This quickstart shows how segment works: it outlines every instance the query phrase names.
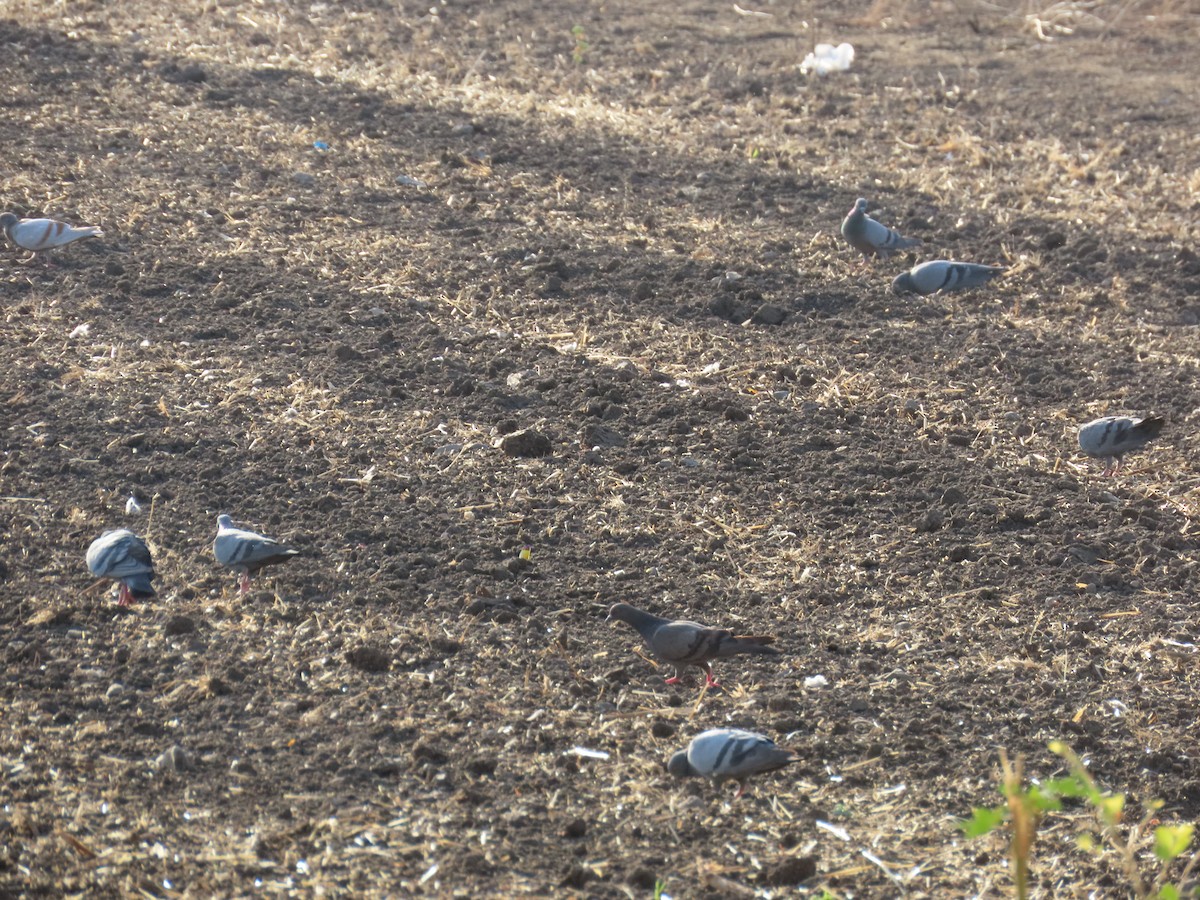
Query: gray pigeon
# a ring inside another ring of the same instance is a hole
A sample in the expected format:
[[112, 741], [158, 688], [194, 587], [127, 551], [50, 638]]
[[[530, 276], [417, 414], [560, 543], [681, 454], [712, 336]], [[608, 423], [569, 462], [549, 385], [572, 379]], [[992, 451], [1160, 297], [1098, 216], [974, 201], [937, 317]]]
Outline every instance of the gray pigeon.
[[911, 248], [920, 245], [920, 239], [902, 237], [897, 231], [887, 227], [868, 216], [866, 212], [868, 201], [864, 198], [859, 198], [844, 220], [841, 226], [841, 233], [848, 243], [864, 255], [864, 259], [874, 256], [886, 260], [892, 252]]
[[689, 621], [674, 621], [659, 617], [624, 603], [618, 603], [611, 607], [607, 620], [625, 621], [636, 629], [654, 656], [675, 666], [675, 675], [667, 680], [668, 685], [680, 681], [680, 669], [688, 665], [697, 666], [705, 671], [707, 686], [720, 686], [713, 677], [710, 660], [741, 654], [765, 654], [778, 655], [779, 651], [770, 645], [776, 639], [772, 636], [736, 636], [730, 631], [708, 627]]
[[915, 293], [926, 295], [941, 291], [952, 291], [976, 287], [984, 284], [1006, 269], [1001, 267], [943, 260], [935, 260], [919, 264], [909, 271], [898, 276], [893, 280], [891, 288], [894, 294]]
[[103, 236], [101, 229], [93, 226], [77, 227], [56, 220], [44, 218], [22, 219], [10, 212], [0, 214], [0, 228], [14, 245], [35, 254], [85, 238]]
[[1124, 416], [1107, 416], [1095, 420], [1080, 427], [1078, 437], [1081, 450], [1088, 455], [1106, 460], [1105, 476], [1114, 475], [1120, 470], [1123, 455], [1130, 451], [1139, 449], [1159, 435], [1165, 423], [1164, 418], [1157, 416], [1148, 416], [1142, 419]]
[[119, 584], [118, 606], [130, 607], [134, 599], [147, 599], [157, 594], [151, 583], [155, 575], [150, 551], [144, 540], [129, 530], [120, 529], [108, 531], [91, 543], [86, 555], [86, 562], [89, 570], [94, 576], [116, 580]]
[[727, 780], [737, 780], [739, 787], [734, 799], [744, 792], [746, 779], [751, 776], [775, 770], [799, 760], [797, 754], [779, 747], [770, 739], [762, 735], [740, 729], [722, 728], [703, 732], [692, 740], [687, 749], [678, 751], [671, 756], [666, 766], [669, 773], [677, 777], [692, 776], [711, 776], [718, 785]]
[[250, 575], [268, 565], [285, 562], [294, 556], [299, 555], [300, 551], [289, 547], [274, 539], [246, 530], [235, 527], [229, 514], [220, 514], [218, 518], [218, 533], [214, 541], [213, 550], [218, 563], [241, 573], [240, 592], [245, 595], [250, 589]]

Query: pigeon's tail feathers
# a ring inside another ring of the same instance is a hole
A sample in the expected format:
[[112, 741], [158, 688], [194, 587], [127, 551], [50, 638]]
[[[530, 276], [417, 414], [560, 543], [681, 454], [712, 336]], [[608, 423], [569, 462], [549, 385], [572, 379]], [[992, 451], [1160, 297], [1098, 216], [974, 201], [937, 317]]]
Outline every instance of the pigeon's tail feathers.
[[726, 656], [744, 654], [756, 654], [779, 655], [781, 651], [771, 645], [777, 640], [774, 635], [756, 635], [752, 636], [735, 636], [719, 642], [717, 656]]

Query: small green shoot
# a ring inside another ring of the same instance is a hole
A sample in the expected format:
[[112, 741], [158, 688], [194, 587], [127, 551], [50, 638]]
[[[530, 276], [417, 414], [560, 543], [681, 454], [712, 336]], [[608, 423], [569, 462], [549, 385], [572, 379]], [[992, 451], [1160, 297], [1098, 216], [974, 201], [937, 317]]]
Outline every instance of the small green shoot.
[[[1077, 846], [1085, 852], [1101, 855], [1108, 849], [1116, 852], [1130, 885], [1132, 895], [1140, 900], [1180, 900], [1184, 895], [1179, 885], [1186, 883], [1200, 856], [1200, 852], [1193, 854], [1175, 883], [1166, 878], [1171, 864], [1190, 849], [1194, 837], [1195, 825], [1158, 825], [1155, 816], [1163, 805], [1160, 800], [1147, 803], [1144, 817], [1132, 826], [1122, 827], [1126, 806], [1126, 795], [1102, 790], [1078, 756], [1062, 741], [1053, 741], [1048, 748], [1067, 763], [1069, 775], [1027, 786], [1023, 785], [1023, 759], [1011, 764], [1006, 753], [1001, 751], [1001, 789], [1006, 801], [998, 806], [974, 808], [971, 817], [959, 823], [960, 830], [970, 839], [991, 833], [1007, 823], [1011, 833], [1009, 854], [1013, 872], [1015, 895], [1021, 900], [1028, 897], [1032, 850], [1042, 818], [1048, 813], [1060, 812], [1064, 798], [1082, 799], [1092, 808], [1099, 827], [1099, 837], [1089, 832], [1081, 832], [1076, 839]], [[1147, 883], [1137, 851], [1147, 845], [1150, 825], [1157, 825], [1153, 831], [1153, 854], [1160, 864], [1153, 880]]]
[[572, 27], [571, 32], [574, 39], [574, 46], [572, 50], [572, 57], [576, 65], [582, 65], [585, 57], [590, 49], [590, 45], [587, 39], [585, 27], [578, 24]]

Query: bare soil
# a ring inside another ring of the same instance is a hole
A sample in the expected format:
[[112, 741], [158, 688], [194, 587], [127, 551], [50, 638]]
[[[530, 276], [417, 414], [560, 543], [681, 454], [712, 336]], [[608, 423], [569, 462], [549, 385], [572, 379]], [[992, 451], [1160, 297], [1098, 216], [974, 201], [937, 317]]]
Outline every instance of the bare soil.
[[[1164, 823], [1200, 817], [1196, 598], [1200, 463], [1191, 438], [1200, 409], [1200, 122], [1194, 5], [1105, 7], [1050, 43], [992, 5], [576, 2], [8, 2], [0, 6], [0, 208], [103, 226], [106, 235], [25, 266], [11, 246], [1, 253], [0, 690], [0, 897], [428, 896], [651, 897], [660, 879], [672, 896], [1003, 897], [1012, 889], [1002, 839], [962, 840], [954, 819], [996, 799], [998, 750], [1024, 756], [1032, 777], [1062, 771], [1046, 742], [1069, 741], [1105, 786], [1130, 793], [1131, 820], [1155, 797]], [[603, 622], [613, 601], [779, 638], [785, 657], [721, 661], [722, 690], [667, 685], [631, 630]], [[754, 782], [745, 795], [667, 776], [662, 762], [698, 732], [724, 724], [754, 729], [799, 752], [802, 763]], [[1036, 897], [1128, 896], [1130, 883], [1113, 857], [1076, 850], [1084, 809], [1049, 818], [1034, 862]], [[143, 533], [156, 555], [159, 596], [124, 613], [82, 565], [89, 541], [118, 525]], [[210, 555], [217, 513], [300, 547], [305, 556], [261, 576], [244, 599]], [[1166, 415], [1164, 436], [1112, 479], [1075, 449], [1077, 424], [1115, 411]], [[889, 280], [916, 261], [944, 257], [1010, 265], [1008, 276], [969, 294], [897, 299]], [[890, 262], [863, 266], [836, 231], [857, 196], [925, 246]], [[816, 39], [856, 46], [851, 72], [807, 79], [798, 66]], [[501, 441], [525, 428], [543, 435], [522, 457]]]

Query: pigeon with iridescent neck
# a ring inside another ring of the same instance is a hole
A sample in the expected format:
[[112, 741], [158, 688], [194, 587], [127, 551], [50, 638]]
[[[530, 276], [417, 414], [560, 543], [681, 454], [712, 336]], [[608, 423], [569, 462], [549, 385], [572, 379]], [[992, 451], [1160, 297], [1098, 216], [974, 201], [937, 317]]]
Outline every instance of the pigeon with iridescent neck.
[[770, 645], [776, 639], [772, 636], [736, 636], [731, 631], [708, 627], [691, 621], [666, 619], [638, 609], [626, 603], [618, 603], [611, 607], [607, 620], [625, 621], [636, 629], [653, 655], [663, 661], [675, 665], [675, 674], [665, 682], [673, 685], [680, 680], [680, 670], [687, 666], [697, 666], [705, 672], [707, 686], [720, 686], [712, 676], [711, 660], [741, 654], [763, 654], [778, 655], [779, 651]]
[[866, 214], [868, 202], [865, 198], [859, 198], [844, 220], [841, 226], [841, 233], [848, 243], [864, 255], [864, 259], [874, 256], [886, 260], [891, 253], [920, 245], [920, 239], [902, 237], [900, 233], [883, 225]]

